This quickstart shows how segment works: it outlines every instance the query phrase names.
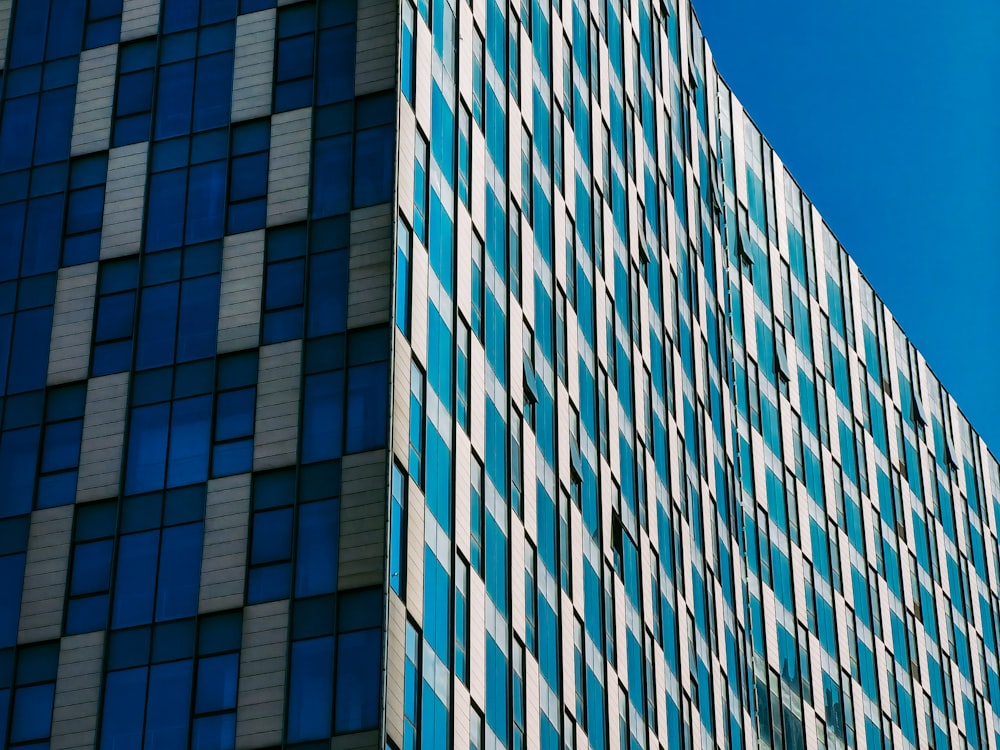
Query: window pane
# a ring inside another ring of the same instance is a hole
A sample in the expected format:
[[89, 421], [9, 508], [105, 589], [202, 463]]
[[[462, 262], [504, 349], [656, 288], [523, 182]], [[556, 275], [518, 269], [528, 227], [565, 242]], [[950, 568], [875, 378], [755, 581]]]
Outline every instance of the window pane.
[[104, 705], [100, 746], [102, 750], [117, 750], [121, 748], [141, 748], [146, 694], [146, 680], [147, 668], [142, 668], [108, 673], [105, 684]]
[[339, 526], [339, 501], [328, 500], [302, 505], [299, 510], [296, 576], [296, 596], [302, 597], [334, 592], [337, 586]]
[[342, 452], [344, 381], [344, 371], [333, 372], [307, 377], [305, 385], [305, 406], [303, 416], [302, 457], [303, 463], [339, 457]]
[[49, 735], [55, 686], [54, 682], [30, 687], [21, 687], [16, 690], [11, 725], [10, 739], [12, 743], [47, 738]]
[[202, 523], [196, 523], [165, 529], [162, 534], [163, 538], [157, 594], [156, 620], [161, 621], [192, 616], [197, 613], [202, 552]]
[[235, 708], [237, 693], [237, 678], [239, 662], [239, 654], [229, 654], [220, 656], [200, 659], [198, 669], [197, 692], [195, 709], [198, 714]]
[[[297, 642], [292, 645], [290, 685], [288, 701], [288, 720], [287, 733], [289, 742], [330, 737], [331, 709], [333, 700], [331, 674], [334, 666], [332, 636], [310, 640]], [[376, 668], [373, 675], [376, 679], [380, 670]]]
[[384, 446], [386, 439], [387, 406], [388, 402], [387, 389], [388, 365], [384, 362], [351, 367], [349, 378], [347, 412], [347, 453], [368, 450]]
[[150, 623], [152, 619], [159, 540], [159, 531], [152, 531], [124, 536], [120, 539], [117, 563], [115, 599], [112, 623], [114, 628], [119, 628]]
[[191, 659], [153, 666], [150, 671], [149, 691], [147, 706], [147, 719], [145, 729], [145, 748], [172, 748], [185, 746], [187, 741], [192, 673], [192, 664]]
[[338, 642], [336, 728], [337, 733], [358, 731], [378, 726], [379, 679], [381, 658], [380, 651], [380, 630], [370, 629], [340, 635]]

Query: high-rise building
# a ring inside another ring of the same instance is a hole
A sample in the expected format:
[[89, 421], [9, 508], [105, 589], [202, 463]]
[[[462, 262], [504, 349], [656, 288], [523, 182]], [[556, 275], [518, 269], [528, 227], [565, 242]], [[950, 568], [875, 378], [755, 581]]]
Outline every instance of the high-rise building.
[[519, 0], [0, 0], [0, 743], [12, 748], [523, 750], [702, 748], [1000, 748], [1000, 480], [996, 461], [719, 77], [687, 0]]

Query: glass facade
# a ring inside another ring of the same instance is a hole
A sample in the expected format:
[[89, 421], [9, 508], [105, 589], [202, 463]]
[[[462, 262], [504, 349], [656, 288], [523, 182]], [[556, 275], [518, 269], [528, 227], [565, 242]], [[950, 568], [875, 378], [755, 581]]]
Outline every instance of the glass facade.
[[0, 745], [15, 748], [319, 748], [613, 750], [709, 747], [1000, 748], [1000, 470], [990, 453], [720, 78], [687, 1], [552, 0], [0, 0]]

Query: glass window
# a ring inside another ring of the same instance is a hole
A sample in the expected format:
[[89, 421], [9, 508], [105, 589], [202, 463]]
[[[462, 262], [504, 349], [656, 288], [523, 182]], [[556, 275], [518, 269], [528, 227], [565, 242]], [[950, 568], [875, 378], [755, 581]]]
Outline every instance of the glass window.
[[484, 271], [485, 253], [483, 241], [474, 230], [471, 258], [472, 269], [471, 274], [471, 292], [472, 296], [471, 327], [477, 338], [482, 342], [484, 335], [483, 315], [485, 291], [485, 280]]
[[394, 131], [395, 101], [390, 94], [377, 94], [355, 99], [355, 137], [353, 207], [358, 208], [370, 206], [389, 201], [392, 197], [395, 169], [395, 148]]
[[316, 12], [315, 4], [309, 2], [282, 8], [279, 12], [276, 42], [274, 105], [275, 113], [312, 105]]
[[412, 232], [401, 215], [397, 225], [397, 243], [395, 289], [395, 319], [396, 325], [405, 336], [409, 337], [410, 331], [412, 283], [411, 269]]
[[145, 39], [120, 46], [119, 52], [119, 73], [116, 91], [115, 119], [112, 141], [112, 146], [120, 146], [147, 140], [150, 134], [150, 126], [153, 101], [154, 72], [156, 61], [156, 39]]
[[412, 3], [408, 1], [403, 4], [402, 15], [401, 64], [401, 89], [404, 96], [409, 103], [413, 106], [415, 97], [416, 49], [415, 27], [416, 19], [416, 10]]
[[483, 552], [485, 512], [484, 497], [484, 472], [483, 463], [473, 454], [471, 463], [470, 512], [470, 562], [473, 569], [482, 576], [483, 572]]
[[232, 234], [263, 228], [266, 222], [266, 214], [270, 133], [270, 121], [265, 119], [234, 125], [231, 133], [230, 154], [229, 198], [227, 218], [227, 233]]
[[420, 713], [421, 659], [421, 638], [419, 630], [407, 619], [405, 634], [405, 665], [403, 690], [404, 700], [403, 750], [415, 750], [417, 746], [418, 728]]
[[472, 173], [471, 142], [471, 129], [472, 115], [463, 100], [460, 107], [459, 123], [458, 162], [459, 162], [458, 189], [459, 198], [466, 207], [470, 207], [470, 184]]
[[473, 61], [472, 80], [473, 95], [472, 110], [472, 115], [481, 132], [484, 127], [484, 105], [485, 71], [484, 63], [485, 57], [485, 42], [482, 34], [478, 29], [474, 29], [472, 57]]
[[268, 232], [267, 240], [264, 288], [263, 343], [267, 344], [301, 338], [303, 334], [304, 318], [306, 256], [307, 238], [305, 226], [299, 224], [276, 228]]
[[399, 596], [405, 600], [405, 590], [406, 580], [405, 576], [407, 539], [406, 512], [407, 506], [408, 480], [402, 468], [394, 462], [392, 474], [391, 499], [389, 525], [389, 558], [388, 562], [390, 587]]
[[112, 502], [78, 505], [73, 538], [73, 544], [65, 630], [67, 635], [106, 629], [112, 566], [112, 559], [117, 512], [117, 502]]
[[68, 266], [95, 261], [99, 258], [107, 168], [107, 154], [96, 154], [75, 159], [71, 165], [69, 190], [67, 201], [63, 243], [63, 265]]
[[410, 378], [409, 453], [408, 469], [410, 474], [418, 486], [422, 486], [423, 474], [422, 470], [424, 449], [424, 414], [423, 410], [425, 387], [424, 372], [414, 360], [411, 364]]
[[284, 470], [255, 476], [253, 486], [253, 512], [250, 533], [249, 573], [247, 585], [247, 602], [251, 604], [285, 598], [290, 592], [291, 578], [294, 484], [294, 471]]
[[525, 628], [526, 648], [533, 654], [537, 654], [538, 642], [537, 617], [537, 555], [534, 548], [530, 543], [526, 543], [525, 548]]
[[468, 433], [470, 429], [470, 407], [469, 403], [471, 374], [470, 359], [471, 333], [468, 324], [460, 317], [458, 323], [458, 330], [456, 338], [456, 419], [460, 427]]
[[220, 358], [217, 364], [214, 430], [212, 460], [212, 476], [219, 477], [250, 471], [252, 467], [254, 426], [258, 361], [256, 350]]
[[428, 141], [418, 129], [415, 138], [413, 196], [414, 194], [413, 221], [413, 228], [416, 235], [423, 245], [427, 243], [427, 225], [429, 146]]
[[457, 558], [455, 568], [455, 599], [454, 603], [455, 629], [455, 643], [454, 647], [455, 673], [463, 683], [468, 684], [469, 672], [469, 567], [461, 558]]

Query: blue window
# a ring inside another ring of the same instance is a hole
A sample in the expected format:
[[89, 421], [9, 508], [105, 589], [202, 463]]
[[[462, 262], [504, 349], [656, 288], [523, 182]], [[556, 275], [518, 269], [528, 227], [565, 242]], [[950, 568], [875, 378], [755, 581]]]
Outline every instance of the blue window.
[[461, 558], [457, 558], [455, 568], [455, 584], [454, 603], [455, 631], [454, 654], [455, 673], [461, 681], [467, 685], [469, 677], [469, 566]]
[[91, 364], [91, 376], [98, 376], [129, 370], [132, 358], [132, 346], [136, 301], [136, 289], [138, 281], [138, 258], [107, 261], [101, 264], [98, 291], [93, 356]]
[[[26, 515], [0, 521], [0, 600], [9, 603], [0, 610], [0, 649], [15, 646], [17, 636], [25, 559], [28, 539], [30, 517]], [[6, 714], [2, 698], [0, 698], [0, 734], [2, 734]], [[4, 677], [0, 676], [0, 685], [6, 687]]]
[[409, 453], [408, 466], [409, 474], [420, 487], [423, 483], [424, 436], [425, 432], [424, 415], [425, 376], [422, 370], [416, 361], [412, 361], [410, 375]]
[[472, 168], [471, 145], [471, 130], [472, 116], [464, 101], [460, 104], [459, 123], [458, 162], [459, 171], [458, 176], [458, 197], [466, 207], [470, 207], [471, 192], [470, 187]]
[[274, 112], [280, 112], [311, 105], [313, 100], [313, 78], [316, 17], [316, 6], [312, 3], [303, 3], [280, 9], [278, 16], [276, 59], [275, 65]]
[[195, 616], [197, 611], [202, 550], [205, 486], [199, 485], [167, 493], [163, 501], [158, 502], [160, 495], [143, 495], [126, 498], [119, 532], [112, 625], [116, 629]]
[[36, 501], [36, 507], [41, 508], [74, 503], [76, 494], [76, 486], [86, 395], [86, 384], [79, 383], [49, 390], [46, 404], [45, 429], [42, 446], [42, 456]]
[[145, 39], [121, 46], [119, 54], [119, 75], [116, 90], [115, 116], [112, 143], [113, 147], [149, 140], [151, 116], [153, 105], [154, 77], [156, 61], [156, 39]]
[[[54, 277], [48, 276], [29, 281], [22, 281], [17, 313], [0, 314], [0, 394], [6, 389], [7, 396], [40, 389], [45, 386], [52, 321], [54, 292]], [[40, 295], [25, 295], [26, 287], [41, 285]]]
[[298, 510], [296, 546], [295, 595], [301, 597], [332, 593], [336, 590], [338, 572], [340, 503], [338, 498], [326, 497], [329, 491], [320, 494], [320, 499], [314, 499], [303, 492]]
[[69, 266], [98, 260], [102, 227], [107, 167], [107, 154], [98, 154], [79, 158], [72, 162], [63, 241], [63, 265]]
[[239, 666], [239, 650], [241, 642], [242, 615], [239, 611], [204, 617], [199, 624], [199, 637], [197, 670], [194, 695], [194, 716], [190, 747], [196, 750], [208, 750], [212, 748], [224, 748], [231, 750], [235, 745], [237, 689]]
[[352, 331], [349, 343], [346, 415], [345, 452], [350, 453], [371, 450], [385, 445], [388, 426], [388, 362], [389, 342], [385, 326]]
[[219, 359], [216, 376], [216, 394], [212, 458], [212, 476], [217, 477], [247, 472], [252, 469], [254, 424], [258, 359], [256, 351], [247, 351]]
[[484, 105], [485, 71], [484, 61], [485, 57], [485, 44], [482, 33], [476, 28], [474, 32], [473, 45], [473, 77], [472, 86], [473, 92], [472, 115], [481, 132], [484, 127]]
[[399, 596], [405, 600], [406, 573], [407, 506], [408, 480], [402, 468], [394, 462], [392, 474], [390, 514], [389, 521], [389, 546], [388, 563], [390, 588]]
[[106, 663], [108, 671], [104, 681], [104, 702], [99, 747], [105, 750], [142, 743], [147, 747], [162, 744], [173, 747], [188, 745], [194, 675], [194, 650], [196, 631], [193, 618], [152, 628], [136, 628], [111, 634]]
[[[135, 379], [125, 478], [125, 492], [131, 494], [159, 490], [165, 487], [180, 487], [206, 481], [208, 476], [212, 419], [212, 376], [211, 361], [177, 369], [177, 376], [172, 379], [170, 369], [151, 372]], [[175, 394], [187, 393], [204, 394], [170, 400], [172, 380]]]
[[59, 649], [59, 644], [55, 642], [46, 644], [24, 647], [19, 651], [15, 680], [15, 688], [12, 698], [12, 710], [10, 722], [10, 746], [15, 747], [22, 743], [47, 740], [50, 734]]
[[91, 49], [118, 42], [120, 34], [122, 7], [122, 0], [91, 0], [88, 7], [84, 49]]
[[351, 108], [345, 105], [324, 108], [317, 111], [314, 136], [315, 140], [313, 163], [312, 216], [323, 217], [349, 213], [351, 206], [352, 196], [353, 126]]
[[[0, 436], [0, 518], [19, 515], [31, 511], [34, 492], [34, 478], [39, 447], [40, 429], [37, 425], [7, 429]], [[12, 422], [8, 415], [8, 425]]]
[[107, 621], [115, 531], [117, 516], [117, 502], [112, 501], [78, 506], [73, 536], [73, 550], [65, 630], [67, 635], [106, 629]]
[[307, 238], [305, 225], [298, 224], [275, 228], [267, 233], [266, 266], [264, 285], [262, 343], [269, 344], [303, 337]]
[[[395, 110], [395, 100], [392, 94], [385, 93], [358, 98], [355, 102], [355, 122], [353, 208], [361, 208], [389, 201], [392, 197], [395, 168], [394, 128]], [[343, 179], [343, 175], [336, 175], [336, 179]]]
[[289, 711], [287, 727], [287, 739], [292, 742], [330, 737], [331, 731], [333, 688], [330, 677], [334, 667], [334, 639], [332, 635], [293, 642], [291, 649], [290, 682], [288, 703]]
[[482, 577], [483, 571], [483, 555], [485, 514], [484, 491], [484, 466], [477, 456], [473, 455], [471, 461], [470, 514], [470, 562], [473, 569]]
[[183, 245], [219, 239], [224, 235], [226, 213], [227, 158], [230, 153], [225, 129], [202, 133], [191, 138], [181, 138], [155, 144], [152, 150], [152, 173], [149, 185], [149, 204], [146, 214], [146, 251], [150, 252], [179, 247]]
[[270, 123], [266, 119], [235, 125], [232, 130], [230, 148], [230, 164], [227, 233], [232, 234], [263, 228], [266, 222], [266, 215], [270, 130]]
[[413, 228], [417, 238], [425, 245], [427, 241], [428, 197], [428, 189], [429, 145], [427, 140], [418, 129], [415, 136], [413, 198], [414, 202], [413, 211]]
[[317, 105], [323, 105], [350, 100], [354, 94], [355, 35], [356, 8], [354, 0], [319, 0], [319, 23], [320, 27], [317, 56]]
[[529, 543], [525, 545], [525, 634], [527, 650], [533, 654], [537, 654], [537, 637], [538, 633], [537, 610], [537, 601], [538, 597], [537, 586], [537, 555], [535, 549]]
[[412, 283], [411, 272], [412, 232], [401, 215], [398, 220], [397, 229], [396, 270], [395, 283], [395, 319], [396, 325], [404, 336], [409, 337], [410, 331]]
[[293, 505], [295, 497], [294, 472], [286, 470], [254, 476], [253, 511], [250, 539], [249, 572], [247, 587], [247, 603], [255, 603], [285, 598], [289, 595], [292, 575], [292, 561]]
[[484, 335], [484, 312], [485, 284], [484, 266], [485, 262], [485, 251], [483, 241], [475, 231], [473, 231], [473, 244], [471, 256], [471, 301], [472, 305], [471, 316], [471, 329], [482, 343]]
[[[197, 48], [192, 34], [161, 37], [157, 83], [154, 131], [156, 140], [223, 127], [229, 125], [234, 62], [235, 22], [230, 21], [200, 28], [197, 34]], [[170, 31], [169, 14], [164, 12], [164, 32]]]
[[346, 331], [347, 307], [348, 252], [350, 228], [350, 219], [346, 216], [312, 222], [311, 231], [306, 316], [306, 334], [309, 338]]
[[420, 709], [419, 703], [421, 679], [421, 638], [419, 632], [411, 622], [407, 619], [405, 635], [405, 662], [403, 691], [404, 699], [403, 750], [416, 750]]
[[377, 727], [380, 690], [382, 603], [381, 591], [377, 589], [365, 589], [342, 594], [339, 603], [339, 612], [336, 681], [335, 727], [337, 733], [357, 732]]
[[456, 336], [455, 363], [455, 407], [457, 424], [468, 433], [470, 429], [470, 410], [469, 405], [471, 381], [470, 355], [471, 337], [470, 329], [463, 319], [459, 317]]
[[415, 34], [416, 12], [412, 2], [407, 1], [403, 4], [402, 15], [401, 66], [401, 89], [404, 96], [412, 106], [414, 102], [416, 63], [416, 39]]

